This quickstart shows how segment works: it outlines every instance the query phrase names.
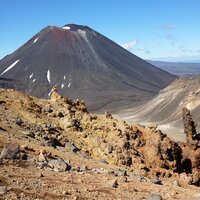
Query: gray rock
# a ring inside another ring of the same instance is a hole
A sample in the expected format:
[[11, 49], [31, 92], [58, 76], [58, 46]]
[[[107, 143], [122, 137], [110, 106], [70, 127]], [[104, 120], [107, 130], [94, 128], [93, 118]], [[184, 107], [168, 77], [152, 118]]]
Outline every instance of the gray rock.
[[0, 195], [5, 195], [7, 192], [7, 190], [5, 186], [0, 186]]
[[47, 141], [47, 145], [51, 147], [56, 148], [58, 146], [63, 147], [63, 146], [60, 141], [59, 142], [56, 138], [52, 138], [54, 139], [49, 139], [51, 140]]
[[106, 160], [102, 159], [98, 161], [99, 163], [108, 164], [108, 162]]
[[178, 180], [175, 180], [173, 183], [174, 186], [180, 186], [180, 184]]
[[121, 168], [118, 168], [114, 170], [115, 177], [116, 176], [127, 176], [127, 171], [126, 170]]
[[112, 185], [113, 188], [117, 188], [119, 184], [118, 183], [116, 179]]
[[162, 200], [162, 196], [154, 194], [149, 194], [147, 198], [147, 200]]
[[142, 182], [147, 182], [148, 179], [146, 177], [142, 176], [132, 173], [129, 174], [129, 179], [133, 181], [134, 180], [136, 180]]
[[80, 151], [80, 149], [76, 147], [77, 146], [73, 143], [68, 142], [65, 144], [65, 148], [72, 152], [76, 153], [76, 152]]
[[19, 117], [18, 116], [15, 120], [15, 123], [20, 126], [21, 126], [23, 122], [21, 118]]
[[64, 117], [63, 113], [60, 111], [59, 110], [56, 114], [56, 116], [61, 118]]
[[21, 156], [22, 161], [23, 160], [27, 160], [28, 159], [28, 155], [25, 153], [24, 152]]
[[43, 134], [42, 138], [45, 140], [49, 140], [49, 138], [47, 134]]
[[108, 174], [112, 174], [113, 175], [114, 174], [114, 170], [110, 169], [107, 169], [106, 172]]
[[103, 168], [93, 168], [91, 171], [97, 174], [101, 174], [106, 172], [107, 171]]
[[10, 144], [6, 144], [1, 153], [0, 158], [1, 159], [19, 159], [20, 157], [20, 146], [18, 144], [14, 143], [8, 143]]
[[31, 132], [25, 132], [24, 134], [29, 137], [34, 138], [35, 138], [35, 136], [34, 132], [30, 131]]
[[139, 180], [141, 182], [147, 182], [147, 181], [144, 176], [138, 176], [136, 177], [138, 181]]
[[64, 161], [63, 159], [59, 158], [57, 159], [53, 159], [48, 162], [48, 166], [56, 171], [62, 172], [69, 171], [71, 170], [71, 166]]
[[198, 194], [194, 194], [193, 197], [196, 199], [200, 199], [200, 193], [196, 193]]
[[80, 167], [80, 172], [84, 172], [88, 171], [88, 167], [85, 165], [84, 165]]
[[162, 183], [160, 179], [159, 180], [159, 176], [158, 178], [157, 176], [153, 178], [152, 177], [151, 182], [155, 184], [162, 185]]

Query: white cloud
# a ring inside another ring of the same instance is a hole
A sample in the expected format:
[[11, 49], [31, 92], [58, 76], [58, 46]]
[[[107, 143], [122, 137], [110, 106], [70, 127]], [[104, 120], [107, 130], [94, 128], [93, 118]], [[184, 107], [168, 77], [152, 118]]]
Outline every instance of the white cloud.
[[140, 47], [138, 48], [137, 49], [137, 50], [145, 53], [146, 54], [151, 54], [151, 52], [147, 49], [144, 47]]
[[121, 46], [127, 50], [129, 50], [129, 51], [133, 49], [137, 43], [137, 40], [131, 40], [133, 41], [126, 42], [122, 44], [120, 44]]
[[167, 34], [165, 35], [166, 39], [173, 41], [176, 41], [176, 37], [172, 34]]
[[186, 53], [193, 53], [193, 50], [185, 48], [181, 50], [183, 51], [181, 52]]
[[171, 24], [163, 24], [165, 25], [161, 25], [160, 28], [166, 31], [168, 31], [174, 28], [175, 27]]
[[175, 35], [170, 33], [171, 34], [165, 34], [164, 36], [169, 42], [170, 40], [171, 46], [173, 46], [177, 43], [177, 39], [176, 39]]
[[152, 53], [148, 50], [146, 50], [145, 52], [146, 54], [150, 54]]
[[144, 47], [140, 47], [136, 49], [139, 51], [145, 51], [145, 48]]

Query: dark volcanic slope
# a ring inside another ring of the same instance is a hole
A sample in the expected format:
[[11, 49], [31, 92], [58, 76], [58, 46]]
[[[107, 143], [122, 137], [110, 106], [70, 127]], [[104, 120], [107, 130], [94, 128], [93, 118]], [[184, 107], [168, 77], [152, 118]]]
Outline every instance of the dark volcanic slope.
[[0, 77], [18, 81], [24, 84], [17, 87], [32, 95], [40, 97], [47, 97], [53, 85], [57, 85], [61, 93], [72, 98], [81, 98], [85, 100], [88, 105], [90, 110], [95, 110], [121, 107], [131, 103], [136, 103], [149, 98], [153, 96], [172, 81], [176, 77], [166, 72], [157, 68], [132, 54], [107, 38], [86, 26], [82, 26], [72, 24], [62, 27], [48, 26], [33, 37], [26, 43], [12, 54], [6, 57], [0, 61]]

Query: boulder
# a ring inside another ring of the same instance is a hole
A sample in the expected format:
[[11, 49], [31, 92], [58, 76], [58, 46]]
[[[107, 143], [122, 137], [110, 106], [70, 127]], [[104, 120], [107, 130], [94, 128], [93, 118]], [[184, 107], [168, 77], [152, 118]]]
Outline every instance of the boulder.
[[1, 153], [0, 158], [1, 159], [20, 159], [20, 148], [19, 144], [15, 143], [8, 143], [10, 144], [6, 144]]
[[149, 196], [148, 194], [147, 200], [162, 200], [162, 196], [154, 194], [150, 194]]
[[48, 162], [48, 166], [56, 171], [61, 172], [69, 171], [71, 170], [71, 166], [65, 162], [62, 158], [56, 158], [58, 159], [53, 159]]
[[4, 186], [0, 186], [0, 195], [5, 195], [7, 192], [7, 188]]
[[151, 182], [155, 184], [162, 185], [162, 181], [159, 179], [160, 178], [156, 176], [152, 178], [151, 181]]
[[64, 146], [60, 143], [62, 142], [58, 142], [60, 141], [55, 138], [52, 138], [54, 139], [49, 139], [51, 140], [47, 141], [47, 145], [51, 147], [56, 148], [58, 146], [62, 147]]
[[73, 143], [68, 142], [65, 144], [65, 148], [69, 151], [76, 153], [76, 152], [80, 151], [80, 149], [76, 147], [77, 146]]
[[117, 188], [119, 185], [116, 179], [112, 185], [113, 188]]
[[47, 153], [43, 150], [41, 150], [38, 156], [38, 161], [41, 162], [47, 162], [47, 159], [45, 153]]
[[20, 126], [21, 126], [23, 122], [21, 118], [19, 117], [17, 117], [15, 121], [16, 124]]

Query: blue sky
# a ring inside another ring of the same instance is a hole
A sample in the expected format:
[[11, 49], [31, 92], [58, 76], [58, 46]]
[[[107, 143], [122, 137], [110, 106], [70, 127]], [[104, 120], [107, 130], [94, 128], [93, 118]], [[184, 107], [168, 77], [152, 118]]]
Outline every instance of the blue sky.
[[200, 0], [110, 0], [22, 0], [0, 0], [0, 6], [1, 10], [0, 15], [0, 59], [14, 51], [39, 31], [49, 25], [63, 26], [64, 24], [73, 23], [87, 25], [111, 39], [138, 56], [145, 59], [177, 61], [200, 61]]

